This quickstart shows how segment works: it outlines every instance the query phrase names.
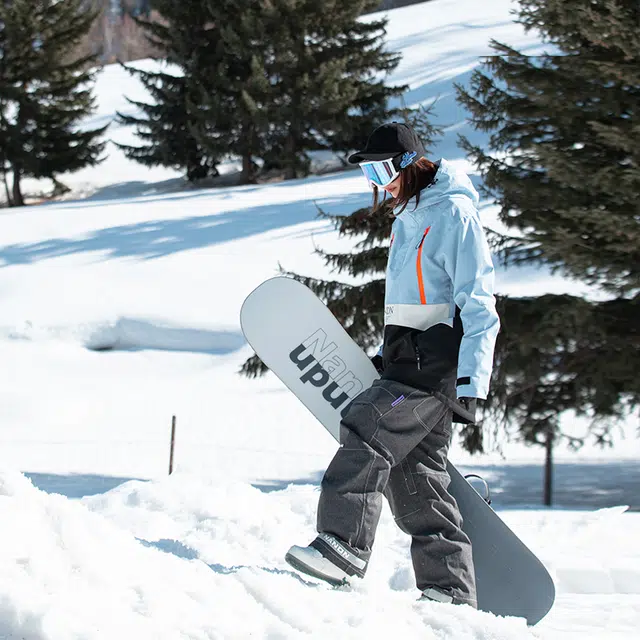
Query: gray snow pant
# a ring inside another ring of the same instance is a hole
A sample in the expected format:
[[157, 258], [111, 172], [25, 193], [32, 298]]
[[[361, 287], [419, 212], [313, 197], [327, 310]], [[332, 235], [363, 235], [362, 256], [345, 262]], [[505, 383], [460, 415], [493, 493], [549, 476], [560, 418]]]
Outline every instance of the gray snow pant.
[[400, 529], [411, 536], [411, 554], [417, 586], [421, 590], [433, 587], [452, 596], [455, 603], [464, 603], [476, 606], [475, 578], [470, 540], [462, 530], [462, 519], [455, 500], [448, 492], [450, 477], [446, 470], [446, 460], [452, 434], [452, 411], [430, 393], [396, 381], [380, 379], [354, 399], [341, 424], [341, 445], [323, 477], [317, 519], [317, 531], [334, 535], [348, 545], [365, 561], [369, 560], [381, 511], [383, 494], [388, 500], [395, 520]]

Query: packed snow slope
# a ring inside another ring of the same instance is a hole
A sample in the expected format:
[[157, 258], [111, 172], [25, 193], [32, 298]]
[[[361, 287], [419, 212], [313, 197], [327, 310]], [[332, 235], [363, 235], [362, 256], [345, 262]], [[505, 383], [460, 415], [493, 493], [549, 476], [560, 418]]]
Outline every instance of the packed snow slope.
[[[552, 612], [532, 630], [520, 619], [499, 619], [467, 608], [417, 602], [406, 540], [385, 510], [368, 576], [345, 590], [317, 586], [290, 571], [282, 558], [288, 547], [313, 538], [319, 480], [335, 449], [334, 441], [272, 375], [251, 381], [236, 374], [251, 352], [240, 332], [238, 314], [244, 296], [281, 266], [306, 275], [329, 275], [313, 248], [345, 251], [353, 245], [316, 217], [317, 207], [345, 215], [369, 202], [368, 188], [358, 171], [337, 172], [284, 183], [208, 189], [186, 188], [178, 173], [161, 168], [150, 170], [130, 162], [110, 143], [104, 164], [61, 178], [74, 189], [67, 201], [0, 212], [0, 522], [0, 638], [38, 640], [375, 637], [493, 640], [577, 638], [633, 638], [640, 623], [640, 485], [640, 451], [632, 423], [620, 426], [614, 447], [603, 452], [588, 445], [579, 453], [557, 451], [555, 509], [540, 509], [542, 452], [514, 443], [473, 459], [455, 443], [451, 459], [463, 470], [480, 472], [491, 482], [497, 512], [547, 565], [556, 582], [559, 597]], [[542, 48], [538, 38], [513, 24], [508, 0], [437, 0], [389, 12], [388, 47], [403, 54], [403, 61], [388, 82], [409, 84], [408, 105], [438, 99], [437, 116], [447, 132], [430, 154], [467, 165], [455, 142], [457, 132], [471, 133], [454, 99], [453, 82], [465, 82], [494, 37], [532, 54]], [[116, 111], [131, 109], [124, 98], [145, 99], [144, 90], [119, 67], [106, 67], [97, 82], [98, 111], [88, 125], [111, 121]], [[538, 269], [498, 270], [498, 291], [516, 294], [585, 290], [580, 285]], [[174, 474], [168, 476], [171, 416], [177, 420]], [[135, 141], [134, 132], [111, 125], [107, 136], [116, 141]], [[494, 205], [484, 201], [481, 212], [486, 226], [497, 226]], [[565, 428], [577, 433], [586, 428], [583, 422], [566, 415]], [[29, 184], [33, 192], [48, 185]]]

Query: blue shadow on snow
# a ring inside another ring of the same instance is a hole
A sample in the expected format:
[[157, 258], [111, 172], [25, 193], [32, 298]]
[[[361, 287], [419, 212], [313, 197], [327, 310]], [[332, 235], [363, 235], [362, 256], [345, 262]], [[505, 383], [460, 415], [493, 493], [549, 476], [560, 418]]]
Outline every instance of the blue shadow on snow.
[[[89, 252], [103, 252], [105, 259], [135, 257], [144, 260], [158, 258], [188, 250], [204, 248], [231, 241], [316, 220], [319, 206], [331, 214], [347, 214], [369, 203], [369, 194], [363, 193], [343, 196], [304, 200], [280, 204], [270, 204], [242, 209], [237, 211], [225, 211], [210, 215], [194, 216], [177, 219], [156, 220], [101, 229], [84, 236], [75, 238], [52, 238], [38, 243], [0, 246], [0, 261], [4, 262], [3, 266], [34, 263], [47, 259]], [[176, 206], [188, 206], [179, 199]]]
[[24, 476], [28, 478], [36, 488], [45, 492], [59, 494], [71, 499], [75, 499], [105, 493], [131, 480], [141, 480], [137, 478], [116, 477], [88, 474], [57, 474], [24, 472]]

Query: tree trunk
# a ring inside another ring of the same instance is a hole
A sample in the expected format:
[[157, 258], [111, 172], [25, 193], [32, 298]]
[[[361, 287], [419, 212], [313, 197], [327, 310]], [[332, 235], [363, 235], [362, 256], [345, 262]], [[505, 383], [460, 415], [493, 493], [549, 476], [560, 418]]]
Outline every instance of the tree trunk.
[[254, 164], [252, 158], [252, 154], [249, 152], [245, 152], [242, 157], [242, 176], [241, 180], [243, 184], [254, 184], [256, 181], [255, 177]]
[[554, 431], [551, 426], [547, 429], [545, 447], [545, 458], [544, 481], [544, 506], [552, 506], [553, 474], [553, 451]]
[[296, 153], [296, 143], [294, 133], [290, 131], [285, 144], [285, 179], [293, 179], [297, 178], [297, 170], [296, 166], [297, 162]]
[[7, 180], [6, 171], [2, 171], [3, 180], [7, 201], [7, 206], [9, 207], [13, 206], [13, 203]]
[[20, 186], [21, 172], [21, 168], [14, 165], [12, 168], [13, 170], [13, 197], [12, 199], [13, 201], [11, 206], [24, 206], [24, 201]]

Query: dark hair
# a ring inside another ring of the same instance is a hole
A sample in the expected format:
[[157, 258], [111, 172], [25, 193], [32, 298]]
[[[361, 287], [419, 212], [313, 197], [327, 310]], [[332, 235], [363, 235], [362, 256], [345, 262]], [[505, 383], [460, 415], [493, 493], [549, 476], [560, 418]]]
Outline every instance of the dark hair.
[[[416, 199], [415, 206], [418, 206], [420, 199], [420, 194], [423, 189], [432, 183], [438, 169], [437, 165], [424, 157], [423, 157], [400, 171], [400, 190], [397, 197], [392, 199], [391, 204], [395, 210], [400, 207], [399, 211], [395, 212], [397, 215], [403, 212], [412, 198]], [[384, 204], [386, 200], [386, 193], [381, 202], [379, 196], [380, 189], [374, 185], [373, 190], [373, 204], [372, 208], [375, 212], [379, 206]]]

